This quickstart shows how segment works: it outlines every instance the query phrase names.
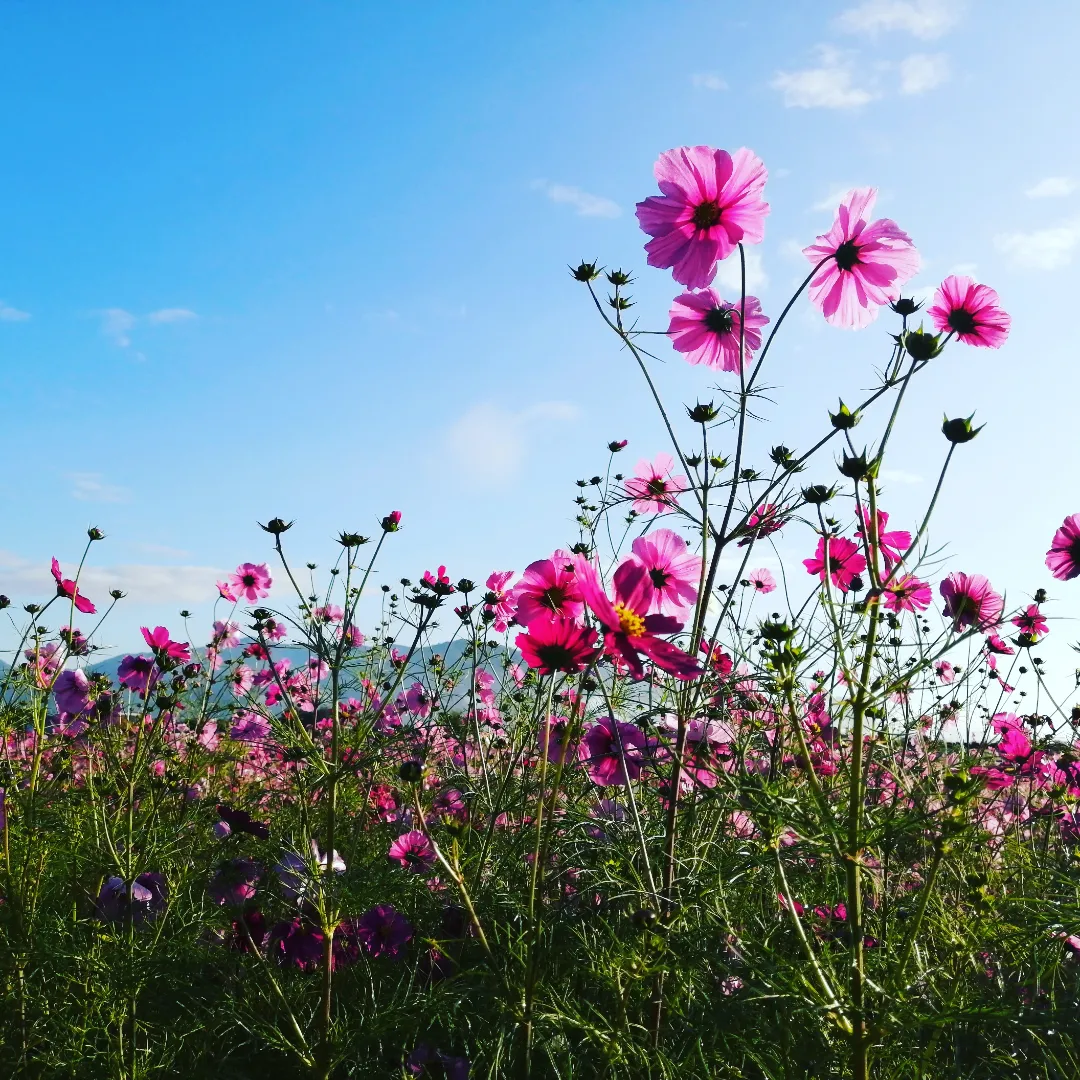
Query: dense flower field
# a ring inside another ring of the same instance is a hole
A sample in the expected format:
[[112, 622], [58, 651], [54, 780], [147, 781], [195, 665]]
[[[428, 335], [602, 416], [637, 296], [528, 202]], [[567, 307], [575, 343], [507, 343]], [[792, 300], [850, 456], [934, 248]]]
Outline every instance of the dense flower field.
[[[920, 521], [891, 520], [878, 478], [907, 388], [947, 348], [999, 348], [1011, 323], [992, 288], [949, 276], [925, 308], [900, 292], [920, 265], [914, 242], [893, 220], [873, 218], [874, 190], [850, 191], [829, 230], [804, 249], [809, 273], [785, 309], [769, 315], [745, 289], [725, 300], [713, 286], [718, 264], [764, 241], [766, 166], [750, 151], [694, 147], [664, 152], [654, 168], [660, 191], [637, 206], [649, 261], [682, 286], [660, 333], [639, 329], [628, 274], [583, 263], [571, 271], [659, 408], [672, 441], [621, 472], [625, 442], [609, 443], [605, 471], [577, 484], [578, 533], [519, 571], [484, 569], [482, 585], [439, 567], [391, 586], [377, 576], [380, 556], [406, 522], [397, 511], [373, 519], [372, 536], [342, 532], [328, 568], [293, 562], [285, 520], [262, 525], [270, 553], [219, 582], [217, 621], [198, 636], [170, 627], [143, 628], [146, 649], [113, 665], [94, 663], [97, 628], [123, 595], [85, 596], [80, 571], [104, 537], [93, 528], [79, 568], [52, 565], [55, 593], [39, 605], [20, 597], [24, 636], [0, 686], [2, 1074], [41, 1077], [751, 1077], [1076, 1077], [1080, 962], [1080, 709], [1054, 696], [1034, 648], [1049, 632], [1043, 587], [1014, 611], [973, 568], [930, 573], [928, 527], [953, 458], [979, 433], [970, 416], [942, 424], [942, 473]], [[823, 419], [820, 441], [802, 453], [779, 444], [757, 462], [748, 437], [775, 335], [800, 298], [840, 329], [896, 320], [872, 393]], [[711, 401], [669, 411], [649, 366], [659, 339], [721, 381]], [[1046, 586], [1080, 577], [1080, 514], [1048, 539]], [[776, 573], [757, 565], [781, 538], [806, 556]], [[359, 604], [373, 592], [382, 609], [372, 625], [360, 626]]]

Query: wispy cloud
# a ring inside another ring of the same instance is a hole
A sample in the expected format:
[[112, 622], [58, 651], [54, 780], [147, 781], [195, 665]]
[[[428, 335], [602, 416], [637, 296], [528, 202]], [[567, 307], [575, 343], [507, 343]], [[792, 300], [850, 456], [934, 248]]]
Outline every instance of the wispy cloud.
[[820, 46], [818, 51], [821, 61], [820, 66], [792, 72], [778, 72], [769, 85], [783, 94], [784, 103], [786, 107], [847, 109], [858, 108], [874, 100], [878, 95], [870, 90], [854, 85], [854, 77], [852, 68], [839, 51], [829, 46]]
[[843, 198], [853, 189], [862, 186], [867, 186], [853, 183], [832, 185], [825, 195], [810, 206], [812, 211], [835, 213]]
[[999, 234], [993, 238], [995, 246], [1017, 266], [1028, 269], [1053, 270], [1063, 268], [1072, 262], [1074, 251], [1080, 243], [1080, 218], [1053, 227], [1029, 232], [1019, 231]]
[[0, 321], [14, 322], [23, 321], [30, 319], [30, 313], [18, 309], [8, 304], [4, 301], [0, 299]]
[[728, 83], [721, 77], [712, 73], [697, 73], [690, 76], [692, 85], [698, 88], [714, 91], [723, 91], [729, 88]]
[[163, 308], [141, 316], [120, 308], [108, 308], [98, 312], [101, 322], [102, 333], [116, 345], [121, 348], [129, 348], [132, 343], [132, 332], [137, 324], [162, 325], [179, 323], [193, 320], [199, 318], [196, 312], [183, 308]]
[[958, 0], [864, 0], [864, 2], [841, 13], [836, 22], [839, 29], [852, 33], [875, 35], [883, 32], [902, 31], [922, 39], [931, 40], [944, 35], [960, 21], [966, 5]]
[[[715, 280], [716, 284], [723, 291], [724, 299], [737, 300], [741, 290], [741, 267], [738, 257], [732, 256], [719, 264]], [[748, 293], [756, 293], [768, 284], [769, 278], [764, 268], [761, 254], [756, 249], [747, 249], [746, 254], [746, 288]]]
[[900, 87], [902, 94], [913, 95], [925, 93], [942, 85], [948, 80], [950, 72], [948, 58], [944, 53], [928, 54], [911, 54], [901, 62], [899, 67], [901, 83]]
[[900, 469], [887, 469], [881, 469], [880, 478], [884, 481], [902, 485], [915, 485], [923, 482], [922, 476], [911, 472]]
[[445, 440], [447, 451], [457, 467], [468, 476], [481, 481], [505, 481], [515, 476], [523, 463], [531, 442], [542, 435], [551, 438], [551, 425], [575, 421], [581, 415], [578, 407], [565, 401], [540, 402], [520, 411], [507, 409], [490, 402], [480, 403], [471, 407], [447, 430]]
[[131, 492], [123, 487], [106, 483], [100, 473], [92, 472], [76, 472], [68, 475], [72, 482], [71, 497], [79, 501], [99, 503], [118, 503], [130, 501]]
[[1076, 182], [1069, 177], [1056, 176], [1045, 178], [1025, 191], [1025, 195], [1029, 198], [1041, 198], [1064, 197], [1073, 193], [1076, 189]]
[[151, 324], [167, 324], [194, 320], [198, 318], [196, 312], [183, 308], [165, 308], [150, 313], [145, 316], [147, 322]]
[[618, 217], [621, 213], [621, 208], [613, 200], [586, 192], [575, 186], [549, 182], [545, 180], [533, 181], [532, 187], [543, 192], [553, 203], [571, 205], [579, 216], [610, 218]]

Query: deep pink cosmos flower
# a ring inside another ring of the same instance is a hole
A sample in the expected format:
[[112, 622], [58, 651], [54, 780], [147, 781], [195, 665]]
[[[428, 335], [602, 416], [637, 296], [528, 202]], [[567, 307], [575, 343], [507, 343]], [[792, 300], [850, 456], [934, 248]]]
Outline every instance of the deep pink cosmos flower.
[[738, 547], [746, 546], [753, 541], [759, 540], [782, 529], [786, 522], [779, 507], [772, 503], [766, 503], [754, 510], [749, 516], [743, 528], [746, 534], [739, 540]]
[[396, 861], [404, 868], [420, 873], [430, 870], [436, 859], [434, 845], [425, 834], [417, 830], [411, 830], [398, 837], [392, 844], [387, 855], [390, 859]]
[[268, 933], [264, 944], [268, 956], [275, 957], [281, 966], [294, 966], [302, 970], [315, 970], [323, 957], [324, 943], [324, 936], [319, 929], [297, 917], [277, 923]]
[[612, 717], [603, 717], [587, 728], [578, 750], [580, 759], [586, 763], [586, 770], [591, 780], [599, 786], [626, 785], [629, 779], [638, 779], [643, 761], [643, 752], [647, 747], [647, 740], [643, 732], [633, 724], [615, 721]]
[[209, 883], [208, 890], [211, 897], [220, 905], [241, 906], [254, 897], [262, 873], [260, 865], [250, 858], [243, 857], [230, 860], [220, 868]]
[[593, 659], [598, 636], [595, 630], [581, 626], [571, 619], [536, 619], [529, 627], [527, 633], [518, 634], [514, 642], [529, 667], [538, 669], [542, 674], [553, 674], [557, 671], [572, 673], [578, 672]]
[[255, 564], [247, 562], [240, 565], [234, 573], [228, 579], [229, 590], [238, 598], [244, 598], [250, 602], [254, 602], [269, 595], [272, 581], [268, 568], [265, 564]]
[[1000, 655], [1013, 655], [1016, 651], [998, 635], [993, 633], [988, 633], [985, 638], [984, 643], [984, 647], [988, 656], [995, 654]]
[[119, 666], [117, 674], [118, 681], [124, 686], [144, 696], [156, 683], [159, 677], [159, 673], [155, 662], [153, 658], [140, 655], [128, 655], [123, 658]]
[[969, 276], [950, 276], [943, 281], [934, 296], [934, 302], [927, 312], [938, 331], [955, 333], [958, 339], [965, 344], [983, 347], [999, 348], [1007, 339], [1012, 319], [1000, 306], [997, 292], [988, 286], [975, 283]]
[[702, 558], [690, 552], [684, 538], [668, 529], [659, 529], [634, 540], [628, 561], [637, 562], [647, 573], [652, 589], [652, 595], [648, 608], [648, 612], [664, 615], [678, 615], [695, 604], [702, 567]]
[[395, 959], [413, 937], [413, 928], [406, 918], [396, 911], [392, 905], [384, 904], [369, 909], [355, 924], [355, 933], [366, 952], [373, 958], [384, 957]]
[[51, 572], [57, 587], [57, 594], [72, 599], [75, 607], [78, 611], [88, 614], [96, 614], [96, 607], [91, 601], [79, 592], [75, 581], [63, 578], [57, 558], [53, 557], [51, 561]]
[[547, 755], [550, 762], [557, 764], [561, 757], [564, 761], [568, 761], [575, 755], [576, 747], [576, 739], [574, 744], [566, 742], [572, 722], [567, 717], [561, 716], [551, 716], [546, 723], [542, 724], [538, 733], [537, 740], [538, 749], [543, 754], [546, 742], [547, 748]]
[[954, 631], [971, 626], [987, 630], [998, 625], [1003, 611], [1003, 600], [992, 588], [987, 578], [978, 574], [953, 573], [940, 583], [939, 591], [946, 603], [942, 614], [952, 619]]
[[814, 266], [826, 260], [814, 275], [809, 288], [810, 299], [823, 313], [830, 324], [846, 328], [862, 328], [876, 318], [878, 307], [896, 300], [900, 294], [900, 287], [918, 271], [919, 256], [910, 238], [891, 219], [868, 220], [878, 193], [873, 187], [851, 190], [842, 201], [831, 229], [802, 251]]
[[1018, 627], [1023, 634], [1035, 637], [1044, 637], [1049, 631], [1047, 620], [1036, 603], [1028, 606], [1025, 610], [1014, 617], [1011, 621], [1012, 625]]
[[883, 598], [884, 606], [889, 610], [898, 614], [903, 611], [925, 611], [932, 601], [932, 592], [930, 586], [911, 575], [904, 575], [893, 579], [884, 587]]
[[641, 229], [654, 238], [646, 244], [649, 266], [672, 269], [675, 280], [689, 288], [703, 288], [713, 281], [717, 262], [727, 257], [739, 243], [759, 243], [764, 237], [764, 220], [770, 209], [761, 197], [768, 174], [762, 162], [745, 147], [732, 153], [705, 146], [675, 148], [660, 155], [653, 170], [663, 196], [652, 196], [637, 204], [636, 213]]
[[239, 600], [239, 596], [230, 584], [224, 581], [219, 581], [215, 583], [220, 597], [229, 602], [235, 603]]
[[53, 689], [57, 709], [74, 717], [90, 711], [93, 697], [88, 677], [83, 669], [61, 671], [54, 684]]
[[513, 603], [517, 605], [516, 619], [523, 626], [530, 626], [539, 619], [548, 623], [551, 619], [576, 619], [586, 607], [574, 576], [573, 559], [564, 551], [557, 551], [548, 559], [538, 559], [526, 566], [512, 592]]
[[1046, 556], [1045, 564], [1057, 580], [1069, 580], [1080, 576], [1080, 514], [1073, 514], [1066, 518], [1053, 537], [1051, 547]]
[[[740, 340], [742, 321], [742, 303], [726, 303], [714, 289], [707, 289], [701, 292], [686, 292], [676, 298], [670, 310], [668, 333], [676, 350], [685, 354], [688, 363], [730, 372], [740, 372]], [[745, 299], [745, 332], [742, 336], [743, 354], [747, 365], [761, 344], [761, 330], [770, 320], [762, 314], [759, 299], [748, 294]]]
[[695, 659], [676, 646], [656, 635], [676, 633], [684, 624], [671, 616], [648, 613], [656, 590], [644, 567], [634, 562], [624, 562], [616, 571], [613, 580], [615, 601], [608, 598], [595, 567], [580, 554], [575, 559], [575, 570], [586, 602], [604, 626], [606, 651], [624, 661], [635, 679], [644, 678], [644, 669], [639, 658], [639, 653], [649, 658], [658, 667], [680, 679], [693, 679], [700, 670]]
[[662, 513], [673, 508], [678, 494], [688, 489], [686, 476], [672, 474], [674, 462], [670, 454], [660, 452], [652, 463], [644, 459], [638, 462], [634, 476], [624, 482], [625, 492], [634, 499], [633, 508], [637, 513]]
[[747, 580], [752, 587], [758, 592], [765, 594], [769, 593], [775, 590], [777, 586], [773, 575], [765, 568], [753, 570], [747, 572]]
[[[885, 562], [886, 568], [890, 568], [900, 561], [911, 545], [911, 533], [900, 530], [887, 531], [889, 516], [885, 511], [877, 511], [876, 538], [879, 550]], [[870, 512], [868, 507], [860, 507], [862, 526], [855, 535], [862, 538], [870, 532]]]
[[491, 625], [496, 633], [505, 633], [515, 613], [512, 592], [508, 587], [513, 571], [493, 572], [486, 581], [487, 591], [484, 597], [484, 611], [494, 617]]
[[[855, 576], [862, 573], [866, 568], [866, 562], [855, 543], [843, 537], [828, 537], [828, 571], [834, 585], [842, 592], [848, 591]], [[821, 581], [825, 582], [826, 566], [826, 537], [819, 537], [817, 548], [814, 557], [803, 561], [808, 573], [818, 575]]]
[[168, 629], [162, 626], [157, 626], [152, 632], [146, 627], [139, 628], [146, 643], [157, 655], [174, 660], [186, 662], [190, 659], [190, 645], [171, 640]]

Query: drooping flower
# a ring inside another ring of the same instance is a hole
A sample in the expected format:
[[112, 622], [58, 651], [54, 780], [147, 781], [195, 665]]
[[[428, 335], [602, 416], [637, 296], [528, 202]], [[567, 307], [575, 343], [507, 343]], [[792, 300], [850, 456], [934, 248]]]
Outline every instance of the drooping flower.
[[369, 909], [355, 924], [355, 933], [366, 952], [373, 958], [384, 957], [395, 959], [413, 937], [413, 928], [406, 918], [396, 911], [392, 905], [382, 904]]
[[233, 587], [226, 581], [217, 581], [216, 584], [220, 597], [225, 600], [232, 603], [238, 602], [239, 597]]
[[266, 564], [256, 564], [245, 562], [230, 576], [227, 583], [230, 591], [238, 598], [243, 598], [251, 602], [255, 602], [268, 596], [272, 585], [272, 579]]
[[57, 708], [61, 711], [73, 716], [80, 715], [90, 710], [93, 696], [88, 676], [83, 669], [63, 670], [54, 683], [53, 690]]
[[117, 677], [121, 684], [138, 693], [145, 696], [156, 683], [159, 677], [157, 666], [153, 658], [141, 655], [128, 655], [123, 658], [118, 668]]
[[770, 209], [761, 197], [768, 174], [762, 162], [746, 147], [732, 153], [706, 146], [676, 148], [661, 154], [653, 168], [662, 196], [652, 196], [637, 204], [636, 213], [641, 229], [654, 238], [646, 244], [649, 266], [672, 269], [675, 280], [689, 288], [708, 287], [715, 275], [717, 262], [727, 257], [739, 243], [759, 243], [764, 237], [764, 220]]
[[888, 512], [877, 510], [876, 521], [876, 530], [870, 528], [871, 518], [869, 508], [861, 506], [862, 527], [856, 531], [856, 536], [863, 537], [869, 535], [872, 530], [876, 532], [876, 540], [878, 548], [885, 562], [886, 568], [890, 568], [900, 561], [911, 545], [912, 538], [910, 532], [899, 530], [887, 531]]
[[671, 616], [648, 613], [655, 589], [644, 567], [634, 562], [625, 562], [616, 570], [613, 580], [615, 597], [614, 602], [607, 596], [595, 567], [580, 554], [574, 558], [576, 573], [585, 600], [605, 628], [605, 650], [625, 662], [636, 680], [644, 677], [644, 669], [639, 658], [639, 653], [649, 658], [658, 667], [680, 679], [693, 679], [700, 670], [696, 660], [679, 648], [658, 635], [677, 633], [684, 624]]
[[866, 569], [866, 562], [857, 545], [852, 541], [842, 537], [819, 537], [818, 544], [813, 558], [803, 560], [808, 573], [818, 576], [823, 583], [826, 575], [826, 540], [828, 548], [828, 572], [834, 585], [842, 592], [848, 592], [855, 577]]
[[538, 560], [528, 565], [512, 591], [513, 602], [516, 606], [516, 617], [518, 622], [529, 628], [538, 620], [550, 621], [555, 618], [570, 620], [576, 618], [582, 613], [584, 606], [579, 586], [575, 580], [571, 556], [559, 550], [550, 559]]
[[417, 830], [412, 830], [401, 835], [392, 843], [387, 856], [404, 868], [419, 874], [430, 870], [436, 859], [434, 846], [429, 838], [423, 833]]
[[63, 578], [57, 558], [53, 557], [51, 561], [51, 572], [57, 587], [57, 595], [64, 596], [72, 600], [76, 609], [81, 612], [88, 614], [96, 614], [96, 607], [89, 599], [79, 592], [75, 581]]
[[912, 575], [904, 575], [895, 578], [884, 587], [883, 596], [884, 607], [897, 614], [903, 611], [925, 611], [932, 601], [932, 592], [930, 586]]
[[1012, 318], [1000, 307], [998, 293], [988, 286], [975, 283], [970, 277], [953, 275], [946, 278], [935, 293], [934, 302], [927, 312], [938, 331], [955, 333], [958, 339], [965, 344], [983, 347], [999, 348], [1008, 336]]
[[1006, 642], [998, 634], [992, 633], [988, 633], [985, 638], [984, 643], [984, 647], [988, 656], [999, 655], [1014, 655], [1015, 649]]
[[669, 529], [659, 529], [633, 540], [631, 560], [644, 567], [653, 590], [648, 610], [663, 615], [678, 615], [695, 604], [702, 567], [702, 559], [690, 551], [684, 538]]
[[890, 219], [869, 220], [878, 192], [873, 187], [851, 190], [842, 201], [831, 229], [802, 251], [813, 265], [821, 264], [810, 283], [809, 296], [830, 324], [846, 328], [862, 328], [875, 319], [879, 307], [898, 299], [902, 285], [918, 271], [919, 256], [909, 236]]
[[643, 752], [647, 747], [647, 740], [643, 732], [633, 724], [615, 721], [612, 717], [603, 717], [587, 728], [578, 751], [580, 759], [584, 762], [590, 779], [599, 786], [626, 785], [630, 779], [638, 779], [643, 762]]
[[1018, 627], [1022, 633], [1034, 637], [1041, 637], [1046, 635], [1049, 629], [1047, 621], [1037, 604], [1031, 604], [1024, 611], [1016, 615], [1011, 621], [1012, 625]]
[[109, 877], [102, 885], [97, 900], [97, 914], [106, 921], [118, 921], [129, 917], [137, 925], [153, 919], [165, 909], [168, 895], [168, 888], [164, 876], [157, 872], [147, 872], [138, 875], [129, 887], [123, 878], [116, 876]]
[[572, 673], [579, 671], [593, 659], [598, 634], [592, 628], [584, 627], [569, 619], [558, 618], [551, 620], [537, 620], [530, 625], [527, 633], [518, 634], [515, 643], [529, 667], [536, 668], [543, 674], [552, 674], [557, 671]]
[[952, 573], [940, 583], [939, 591], [946, 603], [942, 614], [952, 619], [954, 630], [958, 631], [966, 627], [976, 627], [980, 629], [988, 629], [997, 626], [1000, 621], [1004, 604], [1001, 596], [994, 592], [987, 578], [979, 574]]
[[662, 513], [674, 507], [679, 493], [688, 489], [686, 476], [672, 474], [674, 461], [668, 453], [659, 453], [651, 463], [644, 459], [638, 462], [634, 476], [623, 482], [628, 495], [634, 499], [633, 508], [638, 513]]
[[747, 571], [747, 580], [752, 587], [758, 592], [765, 594], [769, 593], [775, 590], [777, 586], [773, 576], [767, 569], [762, 568], [758, 569]]
[[1055, 532], [1050, 549], [1047, 554], [1045, 564], [1057, 580], [1069, 580], [1080, 576], [1080, 514], [1073, 514], [1066, 518], [1060, 528]]
[[171, 640], [169, 632], [164, 626], [158, 626], [152, 632], [146, 627], [139, 628], [146, 643], [158, 656], [185, 662], [190, 660], [190, 645]]
[[739, 541], [738, 546], [742, 547], [782, 529], [786, 522], [779, 507], [771, 502], [760, 506], [750, 514], [743, 529], [745, 534]]
[[742, 331], [742, 303], [725, 302], [715, 290], [707, 289], [698, 293], [686, 292], [676, 298], [670, 310], [668, 333], [676, 350], [685, 354], [688, 363], [730, 372], [739, 372], [741, 356], [748, 365], [761, 343], [761, 328], [770, 321], [762, 312], [758, 298], [748, 295], [745, 299], [745, 332]]

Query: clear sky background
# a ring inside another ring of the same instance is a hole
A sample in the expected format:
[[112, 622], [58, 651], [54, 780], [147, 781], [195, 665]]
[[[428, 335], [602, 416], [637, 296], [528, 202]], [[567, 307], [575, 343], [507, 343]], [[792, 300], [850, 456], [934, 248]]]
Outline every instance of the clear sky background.
[[[688, 0], [393, 4], [268, 0], [258, 3], [7, 3], [0, 10], [0, 89], [5, 152], [0, 177], [0, 458], [0, 589], [20, 604], [50, 596], [49, 556], [72, 564], [92, 523], [109, 534], [94, 550], [85, 590], [99, 602], [114, 584], [130, 593], [102, 635], [114, 649], [136, 648], [140, 623], [173, 623], [181, 606], [208, 618], [214, 579], [241, 561], [270, 559], [270, 539], [254, 523], [275, 515], [298, 521], [288, 538], [295, 560], [328, 563], [341, 528], [370, 533], [391, 508], [405, 515], [382, 568], [386, 581], [445, 562], [454, 577], [522, 567], [573, 537], [574, 479], [603, 471], [608, 440], [629, 438], [623, 468], [668, 447], [639, 378], [565, 270], [584, 256], [641, 273], [634, 290], [643, 324], [663, 329], [675, 285], [667, 272], [646, 269], [633, 203], [655, 191], [651, 165], [660, 151], [689, 142], [752, 148], [769, 166], [767, 241], [753, 253], [751, 285], [774, 317], [807, 267], [798, 250], [829, 227], [839, 194], [854, 184], [880, 186], [879, 210], [910, 232], [925, 259], [917, 290], [959, 270], [996, 287], [1015, 324], [1001, 352], [951, 347], [914, 389], [887, 467], [885, 504], [897, 526], [915, 526], [945, 451], [940, 418], [975, 412], [987, 429], [958, 455], [933, 532], [955, 568], [985, 573], [1014, 600], [1048, 585], [1056, 618], [1080, 615], [1078, 588], [1053, 583], [1042, 562], [1055, 527], [1080, 505], [1075, 313], [1080, 295], [1079, 5], [1069, 0], [852, 0], [742, 4]], [[769, 360], [775, 401], [759, 445], [807, 446], [840, 394], [854, 402], [888, 352], [891, 314], [859, 334], [829, 328], [805, 302]], [[672, 354], [657, 376], [671, 405], [712, 397], [716, 378]], [[811, 538], [795, 530], [780, 546], [794, 560], [810, 554]], [[827, 458], [806, 479], [834, 479]], [[1080, 637], [1076, 624], [1060, 623], [1058, 639]]]

